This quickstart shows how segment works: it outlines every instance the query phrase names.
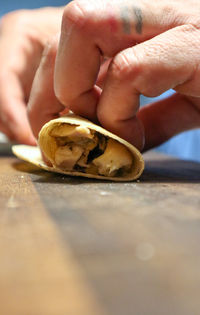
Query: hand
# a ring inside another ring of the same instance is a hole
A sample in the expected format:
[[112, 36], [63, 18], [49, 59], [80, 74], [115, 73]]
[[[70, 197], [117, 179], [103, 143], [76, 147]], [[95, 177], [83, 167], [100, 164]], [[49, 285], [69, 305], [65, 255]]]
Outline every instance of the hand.
[[[97, 119], [104, 127], [126, 139], [137, 146], [141, 150], [153, 147], [165, 141], [177, 133], [200, 126], [200, 71], [199, 67], [200, 59], [200, 21], [199, 17], [200, 3], [194, 0], [186, 1], [177, 0], [173, 1], [165, 0], [148, 2], [144, 0], [139, 1], [103, 0], [99, 1], [83, 0], [76, 0], [65, 7], [62, 23], [61, 36], [58, 51], [56, 40], [51, 42], [41, 63], [34, 81], [29, 106], [29, 115], [35, 136], [46, 121], [57, 116], [63, 110], [64, 106], [78, 114], [85, 116], [93, 120]], [[172, 87], [177, 93], [169, 98], [150, 105], [139, 110], [139, 94], [151, 97], [157, 96]], [[107, 62], [102, 64], [103, 57], [110, 58]], [[101, 89], [98, 85], [101, 80]]]
[[63, 8], [47, 8], [35, 10], [22, 10], [13, 12], [6, 15], [2, 18], [0, 28], [0, 131], [4, 132], [11, 140], [28, 144], [35, 144], [35, 139], [32, 133], [27, 117], [27, 113], [26, 104], [29, 98], [30, 91], [35, 72], [39, 64], [44, 47], [48, 39], [53, 35], [60, 31], [60, 25]]

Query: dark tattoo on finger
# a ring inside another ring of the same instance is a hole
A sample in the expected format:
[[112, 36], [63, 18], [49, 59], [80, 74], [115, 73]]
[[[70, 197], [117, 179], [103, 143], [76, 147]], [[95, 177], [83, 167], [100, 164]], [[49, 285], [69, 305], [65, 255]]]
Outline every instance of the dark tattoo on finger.
[[120, 13], [122, 21], [123, 29], [124, 33], [129, 34], [131, 33], [131, 28], [130, 15], [130, 11], [128, 7], [122, 7], [120, 11]]
[[134, 15], [134, 19], [129, 8], [124, 6], [120, 8], [120, 14], [121, 16], [123, 29], [124, 33], [129, 34], [131, 34], [131, 29], [133, 21], [135, 19], [135, 29], [138, 34], [141, 34], [142, 32], [143, 23], [142, 10], [138, 7], [134, 6], [133, 9]]
[[142, 32], [143, 21], [142, 16], [142, 10], [139, 8], [134, 6], [134, 8], [133, 8], [136, 19], [136, 23], [135, 28], [137, 33], [141, 34]]

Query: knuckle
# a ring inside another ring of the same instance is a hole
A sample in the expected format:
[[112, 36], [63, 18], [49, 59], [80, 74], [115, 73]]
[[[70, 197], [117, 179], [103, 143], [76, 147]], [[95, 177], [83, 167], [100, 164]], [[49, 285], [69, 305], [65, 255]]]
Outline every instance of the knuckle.
[[82, 30], [85, 29], [89, 30], [93, 30], [93, 28], [98, 21], [97, 14], [98, 16], [98, 6], [94, 3], [87, 0], [75, 0], [66, 5], [66, 6], [64, 10], [63, 17], [63, 26], [67, 28], [69, 24], [72, 24], [78, 28]]
[[118, 86], [120, 82], [128, 85], [141, 94], [151, 97], [157, 96], [157, 91], [155, 90], [153, 82], [156, 82], [157, 78], [156, 79], [156, 74], [149, 63], [151, 59], [148, 58], [148, 52], [147, 54], [143, 51], [141, 54], [141, 50], [137, 50], [137, 47], [129, 48], [121, 52], [114, 57], [109, 69], [108, 75], [111, 76], [112, 81], [117, 83]]
[[128, 78], [130, 71], [130, 64], [124, 53], [119, 53], [114, 58], [111, 64], [109, 71], [111, 75], [112, 76], [116, 79], [115, 80], [121, 81], [122, 79], [123, 81], [127, 78]]
[[74, 1], [72, 2], [71, 2], [67, 5], [66, 6], [63, 13], [63, 24], [67, 26], [69, 25], [67, 24], [73, 24], [79, 27], [83, 25], [85, 16], [84, 10], [80, 1]]
[[137, 77], [140, 76], [143, 71], [143, 67], [141, 63], [134, 52], [132, 48], [129, 48], [119, 53], [114, 57], [112, 62], [109, 68], [109, 75], [111, 75], [115, 80], [120, 81], [124, 81], [133, 80]]

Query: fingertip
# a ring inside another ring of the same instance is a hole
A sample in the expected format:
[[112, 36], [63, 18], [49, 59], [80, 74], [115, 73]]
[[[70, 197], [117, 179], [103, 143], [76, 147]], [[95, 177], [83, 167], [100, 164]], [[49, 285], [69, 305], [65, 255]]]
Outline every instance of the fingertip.
[[136, 116], [135, 117], [122, 121], [118, 121], [115, 128], [116, 132], [119, 136], [127, 141], [133, 145], [140, 151], [142, 151], [144, 147], [145, 143], [144, 130], [142, 123], [138, 120]]
[[13, 139], [18, 143], [34, 146], [35, 146], [37, 145], [37, 141], [35, 137], [33, 135], [31, 131], [29, 126], [25, 126], [27, 127], [25, 128], [24, 129], [25, 125], [22, 129], [22, 126], [16, 126], [12, 131], [13, 135]]
[[26, 144], [33, 146], [37, 146], [37, 141], [33, 135], [31, 135], [26, 139], [27, 143]]
[[1, 121], [1, 126], [0, 130], [4, 133], [11, 142], [35, 146], [37, 143], [35, 138], [32, 132], [27, 118], [27, 114], [25, 105], [18, 103], [18, 108], [17, 106], [18, 111], [17, 113], [11, 109], [4, 111], [4, 119], [5, 120]]
[[139, 119], [135, 116], [129, 119], [123, 120], [112, 120], [112, 117], [107, 117], [103, 114], [104, 113], [98, 112], [98, 118], [101, 125], [106, 129], [117, 135], [127, 141], [133, 145], [140, 151], [142, 151], [144, 147], [145, 143], [144, 130], [143, 125]]

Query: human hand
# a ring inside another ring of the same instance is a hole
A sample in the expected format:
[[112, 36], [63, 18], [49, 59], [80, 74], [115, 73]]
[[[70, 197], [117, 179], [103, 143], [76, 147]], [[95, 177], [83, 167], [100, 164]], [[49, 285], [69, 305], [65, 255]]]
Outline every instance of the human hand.
[[49, 38], [60, 31], [60, 25], [63, 8], [45, 8], [36, 10], [21, 10], [12, 12], [4, 16], [1, 21], [0, 28], [0, 131], [4, 132], [11, 140], [18, 142], [29, 144], [35, 144], [35, 139], [32, 133], [27, 117], [27, 111], [26, 104], [28, 100], [33, 79], [41, 58], [44, 47]]
[[[166, 0], [148, 2], [144, 0], [139, 1], [105, 1], [76, 0], [66, 6], [64, 12], [59, 46], [57, 54], [57, 44], [55, 40], [48, 46], [35, 78], [29, 104], [29, 117], [35, 135], [37, 135], [40, 129], [45, 122], [55, 117], [63, 110], [64, 106], [76, 113], [94, 120], [97, 118], [102, 125], [109, 130], [119, 135], [135, 145], [141, 150], [153, 147], [165, 141], [177, 133], [200, 126], [200, 88], [199, 52], [200, 44], [200, 22], [199, 17], [200, 5], [198, 1], [193, 0], [183, 1], [179, 0], [173, 1]], [[178, 92], [169, 98], [147, 106], [138, 111], [140, 93], [151, 98], [158, 95], [171, 88]], [[103, 57], [111, 58], [106, 63], [100, 64]], [[98, 85], [101, 80], [101, 89]]]

